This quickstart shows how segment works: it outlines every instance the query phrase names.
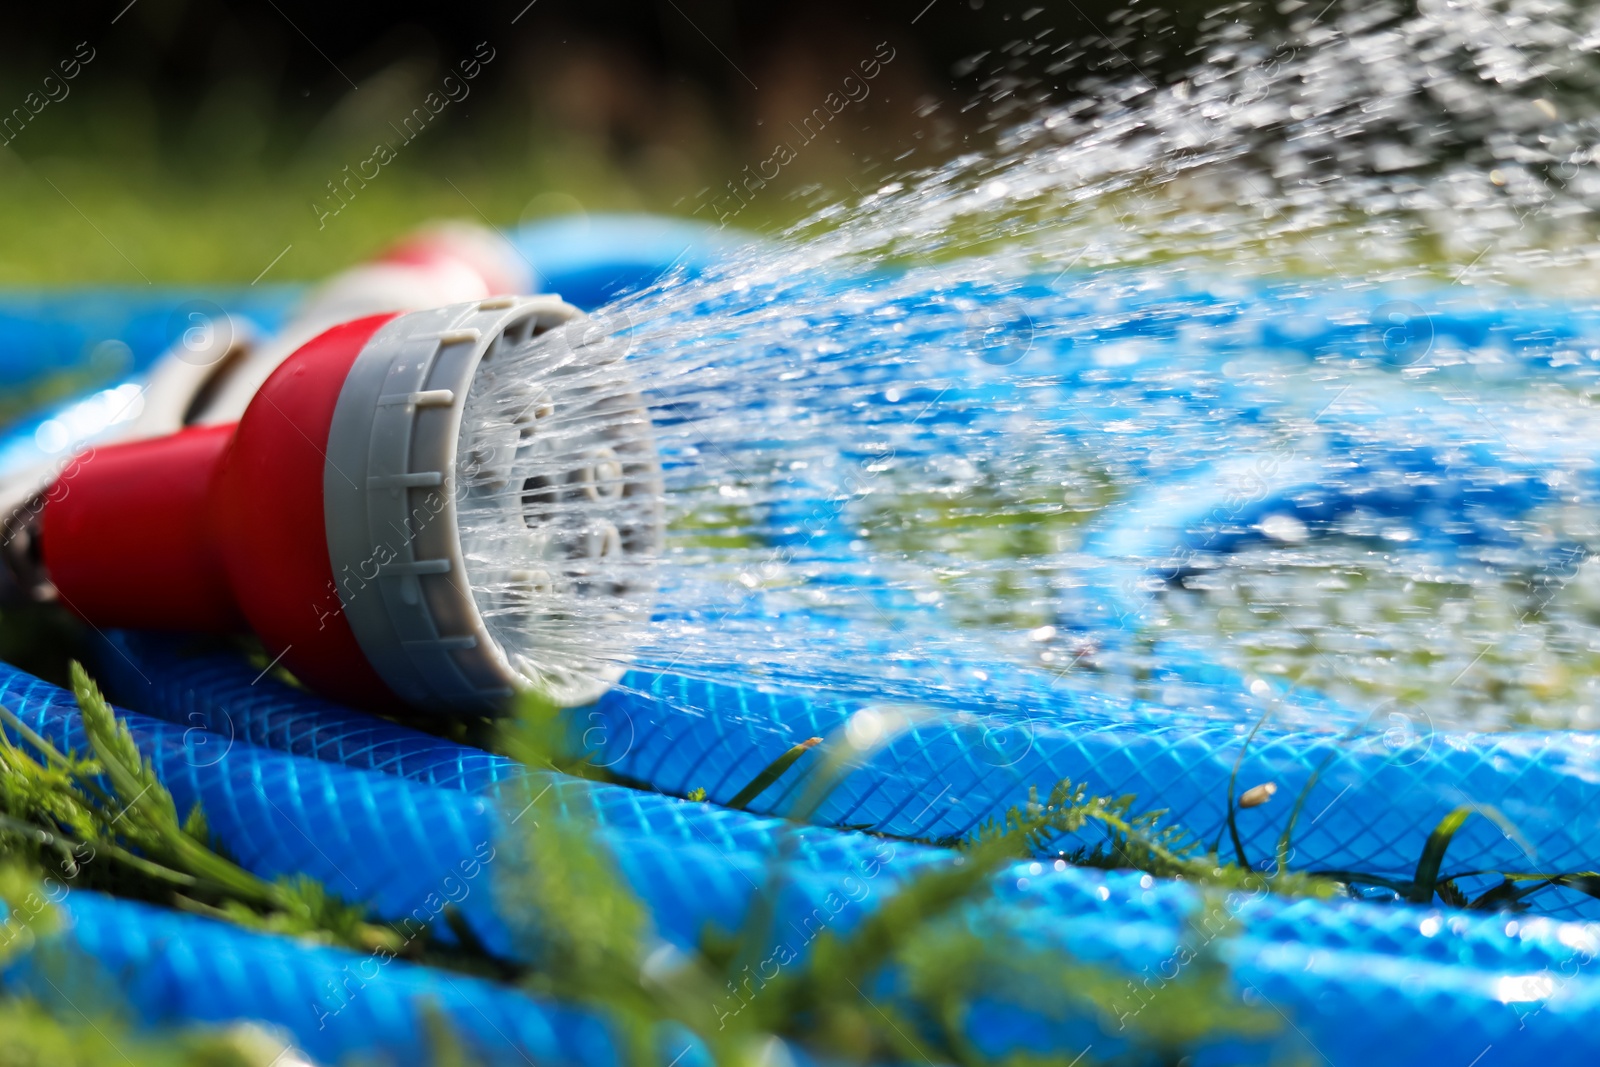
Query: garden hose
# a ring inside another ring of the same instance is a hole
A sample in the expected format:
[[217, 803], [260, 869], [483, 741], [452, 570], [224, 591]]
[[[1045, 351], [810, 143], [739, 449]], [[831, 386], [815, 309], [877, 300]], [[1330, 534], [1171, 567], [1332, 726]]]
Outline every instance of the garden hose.
[[[1289, 1012], [1313, 1044], [1330, 1056], [1381, 1056], [1399, 1061], [1444, 1043], [1475, 1055], [1489, 1042], [1530, 1055], [1542, 1026], [1521, 1028], [1521, 1016], [1535, 1010], [1577, 1011], [1575, 981], [1590, 982], [1585, 967], [1599, 945], [1592, 926], [1528, 916], [1508, 925], [1504, 917], [1354, 901], [1287, 900], [1256, 893], [1210, 898], [1188, 886], [1131, 873], [1102, 873], [1059, 864], [1019, 863], [995, 889], [1008, 910], [983, 913], [985, 921], [1024, 922], [1032, 942], [1046, 935], [1077, 957], [1113, 964], [1158, 987], [1185, 930], [1197, 921], [1231, 932], [1220, 940], [1236, 982]], [[232, 654], [183, 655], [167, 640], [123, 633], [101, 662], [108, 681], [173, 721], [230, 732], [236, 745], [252, 740], [301, 753], [477, 792], [529, 773], [503, 758], [345, 709], [265, 677]], [[714, 837], [719, 853], [749, 860], [753, 878], [782, 845], [785, 824], [776, 820], [594, 782], [567, 778], [560, 806], [574, 812], [604, 812], [602, 824], [683, 849]], [[811, 829], [798, 832], [818, 849], [795, 848], [822, 869], [840, 871], [884, 849], [885, 841], [840, 832], [832, 849]], [[940, 851], [895, 841], [878, 877], [890, 885], [901, 879], [900, 865]], [[1343, 1027], [1333, 1002], [1362, 1011], [1371, 1029]], [[1564, 1022], [1552, 1028], [1559, 1043], [1573, 1040]], [[1570, 1044], [1554, 1054], [1577, 1054]], [[747, 829], [720, 829], [744, 821]]]
[[[72, 1014], [78, 1003], [102, 1004], [109, 989], [112, 1005], [145, 1026], [254, 1022], [287, 1039], [290, 1047], [275, 1063], [335, 1063], [376, 1053], [395, 1065], [425, 1065], [430, 1061], [429, 1014], [483, 1063], [501, 1065], [537, 1063], [588, 1067], [621, 1062], [610, 1026], [591, 1012], [531, 996], [474, 976], [444, 972], [378, 952], [367, 954], [248, 931], [230, 924], [73, 888], [54, 904], [61, 929], [44, 934], [35, 948], [0, 967], [0, 985]], [[18, 909], [8, 917], [11, 924], [39, 921], [33, 913]], [[675, 1041], [663, 1062], [685, 1049], [688, 1039], [673, 1033]]]

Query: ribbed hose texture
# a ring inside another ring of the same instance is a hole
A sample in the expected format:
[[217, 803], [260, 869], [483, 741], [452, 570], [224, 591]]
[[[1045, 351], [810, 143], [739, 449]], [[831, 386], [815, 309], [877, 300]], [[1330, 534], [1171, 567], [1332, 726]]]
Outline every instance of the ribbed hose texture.
[[[1171, 975], [1186, 925], [1227, 933], [1216, 940], [1242, 989], [1291, 1015], [1310, 1043], [1339, 1062], [1359, 1054], [1386, 1063], [1410, 1062], [1446, 1047], [1470, 1060], [1491, 1043], [1527, 1055], [1591, 1056], [1600, 1036], [1581, 1037], [1581, 1015], [1593, 994], [1588, 968], [1600, 946], [1600, 929], [1584, 924], [1345, 901], [1327, 903], [1248, 895], [1210, 901], [1183, 883], [1158, 882], [1136, 873], [1106, 873], [1024, 862], [1011, 869], [996, 887], [997, 904], [974, 914], [971, 921], [1000, 922], [1030, 939], [1059, 943], [1080, 958], [1104, 961], [1131, 972], [1130, 1010]], [[130, 684], [146, 707], [182, 721], [230, 727], [238, 736], [345, 761], [482, 789], [522, 773], [511, 761], [345, 709], [255, 675], [241, 659], [225, 655], [188, 658], [172, 655], [163, 643], [121, 635], [115, 639], [147, 679], [106, 662], [106, 677]], [[777, 821], [608, 785], [568, 779], [559, 785], [570, 808], [611, 812], [611, 829], [633, 828], [675, 853], [716, 831], [725, 857], [759, 882], [784, 825]], [[838, 872], [870, 846], [883, 862], [854, 868], [857, 879], [892, 887], [908, 864], [928, 863], [940, 851], [838, 832], [834, 848], [817, 845], [810, 863]], [[791, 897], [781, 910], [799, 919], [792, 939], [801, 946], [821, 928], [846, 930], [866, 911], [853, 894], [810, 906]], [[470, 781], [449, 768], [499, 768]], [[1342, 1012], [1360, 1012], [1364, 1025], [1351, 1028]], [[820, 840], [814, 828], [800, 834], [807, 843]], [[596, 798], [631, 793], [631, 802]], [[1539, 1025], [1521, 1021], [1536, 1012]]]
[[[1445, 814], [1464, 803], [1495, 807], [1517, 826], [1520, 841], [1486, 818], [1469, 818], [1449, 849], [1447, 870], [1587, 870], [1596, 864], [1588, 829], [1600, 816], [1600, 738], [1583, 732], [1440, 733], [1394, 749], [1381, 734], [1349, 738], [1335, 731], [1283, 730], [1266, 725], [1250, 741], [1237, 773], [1237, 788], [1273, 781], [1281, 791], [1278, 802], [1238, 812], [1237, 821], [1249, 859], [1270, 859], [1293, 810], [1292, 799], [1310, 784], [1293, 836], [1293, 866], [1410, 877], [1430, 831]], [[820, 807], [817, 822], [924, 839], [959, 836], [1066, 776], [1104, 794], [1150, 798], [1208, 843], [1224, 833], [1229, 785], [1249, 727], [1156, 708], [1115, 711], [1113, 703], [1050, 687], [1042, 676], [1029, 694], [1026, 671], [1015, 671], [1007, 683], [1034, 713], [1021, 720], [980, 705], [961, 715], [936, 715], [911, 724], [866, 754]], [[724, 803], [775, 759], [807, 737], [836, 735], [866, 701], [664, 673], [633, 672], [595, 707], [577, 712], [601, 764], [679, 796], [703, 787], [711, 800]], [[220, 657], [186, 663], [146, 645], [102, 658], [127, 695], [155, 685], [148, 706], [174, 710], [180, 719], [263, 744], [478, 792], [526, 772], [509, 760], [393, 727], [307, 696], [299, 713], [286, 713], [269, 678], [251, 686], [243, 665]], [[564, 804], [579, 803], [606, 825], [730, 849], [770, 846], [777, 824], [728, 818], [712, 809], [690, 808], [629, 790], [554, 780]], [[751, 804], [758, 811], [779, 815], [791, 809], [806, 785], [812, 754]], [[1557, 887], [1530, 898], [1536, 910], [1573, 918], [1600, 913], [1594, 900]], [[156, 656], [140, 678], [123, 657]], [[801, 852], [836, 840], [809, 835]], [[1486, 875], [1463, 884], [1486, 887], [1498, 879]]]
[[[1173, 713], [1169, 708], [1107, 716], [1099, 702], [1079, 702], [1068, 692], [1047, 693], [1018, 715], [975, 704], [967, 714], [933, 714], [887, 731], [882, 745], [864, 752], [814, 816], [816, 822], [921, 838], [959, 836], [1066, 777], [1112, 797], [1131, 793], [1209, 843], [1224, 834], [1229, 786], [1237, 768], [1237, 789], [1271, 781], [1279, 788], [1279, 801], [1238, 813], [1238, 826], [1249, 859], [1270, 860], [1302, 790], [1307, 794], [1292, 837], [1292, 866], [1304, 870], [1352, 870], [1402, 879], [1411, 877], [1429, 834], [1444, 816], [1461, 805], [1497, 808], [1521, 833], [1513, 838], [1488, 818], [1469, 818], [1449, 848], [1447, 870], [1580, 871], [1597, 866], [1592, 828], [1600, 821], [1600, 736], [1582, 732], [1436, 733], [1395, 748], [1382, 735], [1262, 727], [1245, 747], [1251, 724]], [[666, 673], [634, 672], [589, 711], [597, 724], [586, 732], [598, 763], [671, 794], [704, 787], [710, 799], [724, 802], [762, 768], [805, 737], [837, 735], [870, 701]], [[1539, 911], [1574, 917], [1600, 916], [1595, 900], [1557, 888], [1531, 898]], [[804, 773], [793, 773], [756, 799], [752, 809], [779, 815], [791, 809], [807, 785]], [[1467, 889], [1485, 888], [1499, 880], [1490, 876], [1464, 881]], [[999, 749], [990, 742], [998, 733], [1008, 739]]]
[[219, 922], [77, 889], [60, 902], [64, 928], [0, 973], [4, 986], [59, 1008], [74, 1019], [77, 1004], [103, 1004], [106, 992], [138, 1022], [149, 1025], [251, 1021], [283, 1034], [294, 1048], [320, 1063], [333, 1064], [360, 1056], [400, 1065], [428, 1063], [424, 1012], [430, 1011], [482, 1062], [492, 1065], [606, 1067], [619, 1061], [609, 1027], [592, 1013], [542, 1000], [475, 977], [444, 972], [398, 960], [252, 932]]

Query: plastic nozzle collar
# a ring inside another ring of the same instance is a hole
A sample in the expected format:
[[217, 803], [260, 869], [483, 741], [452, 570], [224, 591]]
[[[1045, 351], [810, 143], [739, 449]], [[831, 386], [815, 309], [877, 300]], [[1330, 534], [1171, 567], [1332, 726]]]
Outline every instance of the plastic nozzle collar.
[[329, 553], [347, 621], [372, 666], [395, 693], [413, 705], [463, 709], [493, 708], [527, 682], [513, 670], [474, 603], [459, 531], [454, 474], [464, 406], [478, 367], [487, 355], [559, 326], [581, 314], [555, 296], [498, 298], [398, 317], [377, 331], [358, 355], [340, 394], [328, 440], [324, 485], [325, 517]]
[[[322, 487], [327, 548], [344, 620], [372, 668], [388, 689], [412, 706], [452, 711], [494, 711], [517, 690], [536, 687], [558, 704], [578, 705], [596, 700], [619, 678], [627, 651], [624, 619], [648, 611], [646, 582], [572, 580], [592, 563], [639, 574], [661, 549], [660, 464], [637, 393], [604, 344], [584, 345], [568, 334], [582, 332], [582, 313], [556, 296], [494, 298], [400, 316], [381, 326], [363, 345], [344, 380], [328, 431]], [[642, 502], [616, 524], [597, 521], [610, 537], [572, 539], [561, 534], [587, 522], [580, 501], [563, 504], [524, 484], [545, 481], [519, 473], [518, 453], [536, 449], [538, 412], [559, 406], [565, 439], [577, 436], [587, 447], [559, 463], [561, 478], [588, 486], [595, 481], [595, 455], [627, 457], [610, 463], [609, 491]], [[481, 375], [511, 374], [537, 401], [507, 422], [518, 442], [498, 449], [484, 447], [486, 413], [469, 405]], [[539, 358], [529, 358], [530, 342], [570, 322], [572, 330], [547, 340]], [[508, 574], [521, 593], [509, 610], [500, 601]], [[604, 367], [605, 401], [594, 403], [595, 366]], [[485, 602], [497, 609], [493, 620], [485, 619]]]

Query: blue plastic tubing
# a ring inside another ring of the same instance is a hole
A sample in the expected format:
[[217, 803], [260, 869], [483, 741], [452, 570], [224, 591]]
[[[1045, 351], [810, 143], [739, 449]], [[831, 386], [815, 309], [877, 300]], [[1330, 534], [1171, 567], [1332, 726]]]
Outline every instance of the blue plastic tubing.
[[[70, 1018], [85, 988], [109, 994], [110, 1002], [144, 1024], [225, 1024], [247, 1019], [287, 1033], [295, 1047], [320, 1064], [376, 1055], [398, 1065], [427, 1063], [423, 1013], [428, 1008], [484, 1062], [499, 1065], [609, 1065], [619, 1061], [610, 1027], [590, 1013], [540, 999], [471, 976], [450, 974], [379, 955], [366, 955], [247, 931], [224, 923], [54, 884], [49, 892], [56, 900], [63, 929], [32, 952], [15, 958], [0, 975], [4, 987], [60, 1007]], [[14, 928], [34, 919], [21, 910], [9, 919]], [[688, 1042], [679, 1038], [674, 1054]]]
[[[847, 929], [915, 868], [947, 858], [943, 851], [854, 833], [791, 828], [778, 820], [621, 787], [529, 771], [512, 761], [372, 718], [278, 684], [231, 655], [180, 657], [163, 642], [120, 634], [100, 665], [101, 675], [123, 700], [171, 720], [159, 725], [138, 714], [128, 716], [142, 745], [162, 730], [189, 733], [177, 759], [150, 747], [164, 781], [195, 780], [195, 763], [253, 782], [259, 794], [308, 797], [315, 766], [333, 773], [327, 787], [349, 798], [305, 823], [351, 878], [360, 879], [371, 852], [388, 846], [367, 841], [361, 821], [376, 816], [394, 842], [431, 841], [411, 862], [424, 884], [453, 836], [449, 825], [429, 825], [431, 807], [397, 800], [369, 780], [388, 781], [411, 796], [449, 793], [468, 803], [498, 793], [515, 803], [525, 792], [506, 788], [519, 780], [556, 790], [564, 809], [595, 816], [601, 837], [664, 931], [681, 943], [700, 921], [736, 922], [765, 866], [793, 833], [776, 935], [802, 948], [815, 928]], [[1398, 1064], [1434, 1054], [1475, 1056], [1487, 1045], [1572, 1063], [1595, 1054], [1600, 1036], [1585, 1031], [1581, 1017], [1600, 990], [1586, 969], [1600, 948], [1600, 931], [1585, 924], [1524, 916], [1508, 924], [1507, 917], [1351, 901], [1324, 903], [1248, 895], [1208, 901], [1185, 884], [1042, 863], [1019, 863], [998, 879], [992, 903], [972, 908], [965, 921], [1023, 930], [1031, 943], [1056, 944], [1130, 974], [1129, 1011], [1139, 1010], [1138, 989], [1154, 990], [1171, 974], [1185, 924], [1237, 921], [1237, 935], [1216, 940], [1240, 987], [1278, 1006], [1295, 1020], [1294, 1041], [1307, 1040], [1338, 1063], [1360, 1056]], [[988, 1049], [1032, 1047], [1077, 1052], [1082, 1034], [1076, 1027], [1048, 1027], [997, 1008], [974, 1016], [974, 1037]], [[206, 798], [218, 786], [202, 785], [199, 794], [223, 843], [250, 862], [256, 837], [279, 838], [272, 825], [228, 819], [225, 789], [215, 805]], [[33, 724], [71, 715], [58, 689], [12, 676], [0, 689], [0, 700], [30, 708]], [[1281, 1048], [1254, 1046], [1211, 1050], [1202, 1062], [1256, 1062]], [[287, 792], [277, 766], [293, 766], [299, 789]], [[331, 867], [304, 848], [307, 869], [320, 875]], [[1536, 1008], [1539, 1024], [1522, 1022]]]

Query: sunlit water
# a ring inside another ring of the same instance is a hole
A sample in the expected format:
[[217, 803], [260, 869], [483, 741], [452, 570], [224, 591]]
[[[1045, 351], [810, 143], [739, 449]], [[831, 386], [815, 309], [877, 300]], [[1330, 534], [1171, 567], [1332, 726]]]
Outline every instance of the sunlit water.
[[[1151, 81], [1132, 39], [1075, 46], [1040, 26], [999, 65], [988, 107], [1009, 115], [989, 147], [829, 207], [701, 278], [674, 278], [509, 354], [474, 399], [475, 425], [529, 426], [526, 382], [561, 369], [552, 404], [504, 457], [510, 468], [467, 488], [528, 520], [471, 532], [475, 590], [528, 672], [610, 670], [631, 661], [689, 671], [722, 669], [915, 701], [967, 694], [1006, 704], [1008, 670], [1042, 671], [1062, 688], [1238, 714], [1287, 689], [1278, 714], [1497, 727], [1600, 725], [1600, 497], [1595, 481], [1600, 355], [1600, 243], [1596, 239], [1600, 13], [1555, 3], [1302, 6], [1287, 3], [1290, 28], [1272, 37], [1217, 18], [1206, 54], [1187, 77]], [[1118, 553], [1139, 507], [1161, 494], [1235, 500], [1220, 513], [1247, 536], [1233, 551], [1181, 547], [1179, 531]], [[1229, 473], [1252, 456], [1281, 481], [1298, 470], [1313, 491], [1353, 500], [1323, 527], [1256, 504], [1272, 494]], [[1091, 53], [1104, 72], [1071, 104], [1015, 115], [1031, 81]], [[1374, 484], [1415, 490], [1419, 479], [1450, 500], [1394, 514], [1361, 502]], [[664, 458], [660, 486], [628, 450], [648, 436]], [[1479, 506], [1506, 484], [1529, 497], [1522, 507]], [[1451, 325], [1476, 316], [1490, 325], [1476, 337]], [[529, 578], [523, 557], [554, 560]], [[658, 507], [666, 540], [653, 550]]]

